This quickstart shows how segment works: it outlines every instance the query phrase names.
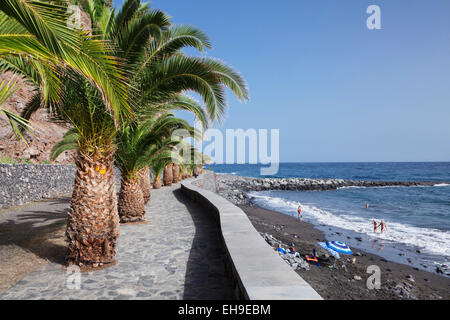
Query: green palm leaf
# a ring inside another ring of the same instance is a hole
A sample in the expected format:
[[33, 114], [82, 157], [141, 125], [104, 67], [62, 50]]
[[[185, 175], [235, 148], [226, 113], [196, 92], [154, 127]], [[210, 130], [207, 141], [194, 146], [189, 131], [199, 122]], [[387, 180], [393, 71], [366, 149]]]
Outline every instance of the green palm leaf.
[[31, 128], [28, 121], [12, 112], [2, 107], [5, 102], [21, 87], [18, 85], [16, 80], [13, 79], [9, 81], [4, 80], [0, 84], [0, 110], [7, 118], [15, 134], [25, 141], [25, 140], [21, 132], [23, 129], [30, 130]]

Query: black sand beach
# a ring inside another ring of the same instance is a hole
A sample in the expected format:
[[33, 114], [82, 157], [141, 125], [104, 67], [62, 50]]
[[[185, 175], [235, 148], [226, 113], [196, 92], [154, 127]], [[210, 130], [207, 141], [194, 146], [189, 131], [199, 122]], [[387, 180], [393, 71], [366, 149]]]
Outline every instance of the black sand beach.
[[[333, 264], [334, 259], [320, 260], [320, 267], [310, 264], [310, 270], [297, 269], [297, 271], [324, 299], [339, 300], [365, 299], [370, 300], [416, 299], [433, 300], [450, 299], [450, 279], [405, 265], [388, 261], [381, 257], [363, 251], [353, 247], [354, 255], [347, 256], [343, 255], [336, 265], [339, 269], [329, 269], [329, 265]], [[313, 248], [318, 248], [317, 242], [326, 240], [323, 232], [317, 229], [311, 224], [304, 222], [300, 222], [294, 218], [277, 212], [264, 209], [254, 205], [240, 205], [243, 211], [247, 214], [257, 231], [269, 234], [287, 245], [294, 243], [294, 249], [303, 256], [311, 253]], [[371, 274], [367, 273], [367, 266], [376, 265], [381, 269], [381, 289], [368, 290], [366, 282]], [[356, 262], [352, 265], [351, 258], [356, 258]]]

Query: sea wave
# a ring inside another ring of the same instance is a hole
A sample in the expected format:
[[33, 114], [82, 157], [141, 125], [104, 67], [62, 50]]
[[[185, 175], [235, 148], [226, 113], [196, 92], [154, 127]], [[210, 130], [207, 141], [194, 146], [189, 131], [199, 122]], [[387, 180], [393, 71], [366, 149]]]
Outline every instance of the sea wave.
[[337, 190], [346, 189], [356, 189], [369, 188], [365, 186], [344, 186], [342, 187], [338, 187]]
[[297, 208], [300, 203], [304, 219], [316, 225], [328, 225], [343, 229], [352, 231], [367, 235], [372, 239], [381, 239], [401, 243], [409, 246], [421, 248], [421, 251], [443, 256], [450, 256], [450, 232], [429, 228], [423, 228], [386, 220], [387, 228], [387, 233], [374, 233], [373, 230], [372, 220], [353, 215], [337, 214], [324, 210], [319, 207], [268, 195], [253, 192], [248, 194], [257, 205], [290, 215], [296, 217]]
[[348, 186], [338, 187], [337, 190], [346, 189], [362, 189], [369, 188], [374, 189], [393, 188], [414, 188], [433, 187], [445, 187], [450, 186], [450, 184], [444, 183], [436, 183], [438, 184], [430, 185], [420, 185], [422, 184], [406, 186], [402, 185], [398, 185], [378, 186]]

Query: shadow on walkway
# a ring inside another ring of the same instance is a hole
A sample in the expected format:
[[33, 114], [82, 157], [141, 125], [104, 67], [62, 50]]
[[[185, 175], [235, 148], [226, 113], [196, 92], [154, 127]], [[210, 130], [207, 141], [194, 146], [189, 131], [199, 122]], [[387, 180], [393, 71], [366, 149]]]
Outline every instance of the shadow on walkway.
[[226, 273], [224, 252], [220, 238], [220, 231], [213, 216], [209, 214], [204, 208], [190, 200], [182, 194], [181, 189], [178, 189], [173, 192], [176, 199], [185, 205], [193, 220], [195, 227], [195, 234], [190, 252], [186, 270], [184, 293], [183, 299], [190, 300], [228, 300], [234, 298], [231, 282]]
[[70, 202], [69, 198], [61, 198], [37, 203], [29, 205], [22, 209], [18, 208], [4, 215], [0, 216], [0, 259], [13, 254], [14, 246], [20, 247], [34, 254], [38, 257], [49, 261], [61, 264], [64, 262], [64, 258], [67, 248], [63, 240], [63, 227], [66, 223]]

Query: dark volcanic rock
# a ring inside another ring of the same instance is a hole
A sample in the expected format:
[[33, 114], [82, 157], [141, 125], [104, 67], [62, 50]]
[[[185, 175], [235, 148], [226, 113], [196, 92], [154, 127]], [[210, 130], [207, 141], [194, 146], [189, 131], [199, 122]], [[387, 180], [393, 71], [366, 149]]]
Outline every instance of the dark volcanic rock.
[[236, 204], [251, 204], [251, 199], [246, 193], [254, 191], [284, 190], [297, 191], [322, 191], [335, 190], [344, 187], [365, 187], [412, 186], [420, 185], [425, 186], [433, 186], [437, 182], [417, 181], [406, 182], [392, 181], [365, 181], [338, 179], [322, 179], [300, 178], [259, 178], [243, 177], [231, 175], [220, 174], [216, 176], [220, 187], [220, 194], [229, 200]]
[[[55, 165], [21, 164], [12, 165], [8, 164], [0, 164], [0, 208], [6, 208], [44, 199], [68, 195], [72, 193], [76, 169], [74, 165]], [[120, 172], [115, 169], [115, 176], [116, 182], [120, 182]]]

